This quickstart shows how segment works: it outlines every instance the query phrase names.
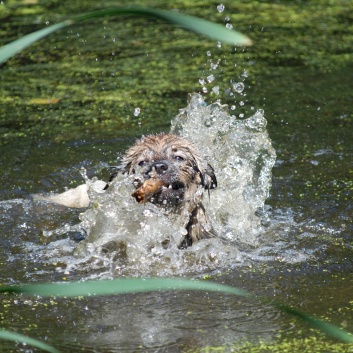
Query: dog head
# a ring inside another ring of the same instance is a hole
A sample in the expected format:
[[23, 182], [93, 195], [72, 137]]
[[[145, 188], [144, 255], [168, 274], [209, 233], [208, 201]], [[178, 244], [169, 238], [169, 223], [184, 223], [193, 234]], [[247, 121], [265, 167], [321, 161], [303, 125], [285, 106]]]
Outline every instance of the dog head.
[[145, 181], [150, 179], [157, 180], [160, 186], [151, 192], [148, 200], [153, 203], [167, 205], [175, 205], [193, 198], [200, 184], [206, 189], [211, 189], [216, 187], [217, 181], [212, 167], [202, 160], [196, 147], [189, 141], [179, 136], [167, 134], [160, 134], [146, 136], [137, 141], [124, 155], [122, 166], [125, 172], [129, 174], [135, 174], [140, 177], [136, 178], [134, 184], [137, 189], [141, 187]]

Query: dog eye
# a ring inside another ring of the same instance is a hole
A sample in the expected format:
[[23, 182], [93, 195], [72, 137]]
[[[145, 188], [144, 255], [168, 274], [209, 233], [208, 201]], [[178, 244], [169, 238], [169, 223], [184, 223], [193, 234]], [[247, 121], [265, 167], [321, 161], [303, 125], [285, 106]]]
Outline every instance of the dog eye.
[[174, 156], [174, 159], [178, 161], [184, 161], [184, 158], [180, 156]]
[[147, 163], [147, 161], [143, 160], [144, 161], [140, 161], [138, 164], [138, 166], [142, 167], [146, 165]]

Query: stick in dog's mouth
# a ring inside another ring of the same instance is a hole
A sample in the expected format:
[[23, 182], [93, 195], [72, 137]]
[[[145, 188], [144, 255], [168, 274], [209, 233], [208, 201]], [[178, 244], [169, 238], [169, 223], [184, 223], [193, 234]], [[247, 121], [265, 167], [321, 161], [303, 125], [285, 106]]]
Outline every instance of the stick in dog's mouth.
[[158, 178], [154, 177], [147, 180], [141, 185], [131, 194], [136, 200], [140, 204], [149, 201], [153, 203], [156, 196], [161, 196], [161, 200], [162, 199], [166, 200], [172, 196], [176, 197], [176, 193], [183, 194], [185, 186], [182, 182], [178, 181], [168, 184], [162, 180]]
[[162, 180], [156, 178], [152, 178], [147, 180], [139, 187], [139, 188], [132, 193], [132, 195], [136, 200], [139, 203], [143, 203], [149, 201], [153, 196], [161, 191], [163, 187], [165, 188], [166, 186]]

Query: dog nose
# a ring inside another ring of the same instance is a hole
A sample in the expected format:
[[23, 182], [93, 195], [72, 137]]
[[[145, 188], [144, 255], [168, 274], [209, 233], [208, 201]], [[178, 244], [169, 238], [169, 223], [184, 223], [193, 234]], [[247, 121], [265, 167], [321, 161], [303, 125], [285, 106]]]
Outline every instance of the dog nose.
[[153, 168], [154, 168], [157, 173], [158, 174], [160, 175], [164, 173], [168, 170], [168, 166], [166, 162], [160, 161], [155, 163], [154, 163], [152, 167]]

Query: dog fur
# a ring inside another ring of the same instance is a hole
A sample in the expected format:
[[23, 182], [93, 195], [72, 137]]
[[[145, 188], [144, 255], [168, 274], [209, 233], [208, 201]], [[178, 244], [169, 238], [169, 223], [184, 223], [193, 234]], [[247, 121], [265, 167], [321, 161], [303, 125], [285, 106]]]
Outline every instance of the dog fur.
[[[160, 180], [165, 186], [160, 189], [148, 199], [148, 201], [177, 213], [187, 212], [189, 215], [189, 221], [186, 226], [187, 234], [179, 246], [182, 249], [192, 245], [195, 242], [201, 239], [216, 237], [215, 233], [209, 222], [202, 204], [202, 199], [203, 191], [212, 189], [217, 186], [217, 180], [213, 169], [207, 162], [202, 160], [196, 146], [189, 141], [179, 136], [171, 134], [146, 135], [140, 139], [130, 148], [126, 152], [123, 158], [121, 169], [125, 174], [136, 175], [134, 185], [137, 190], [147, 179], [156, 178]], [[112, 182], [117, 173], [113, 173], [107, 186]]]
[[[121, 166], [112, 174], [108, 183], [99, 180], [89, 186], [98, 192], [108, 189], [119, 172], [135, 176], [133, 184], [135, 189], [139, 189], [148, 179], [156, 180], [163, 186], [149, 195], [143, 202], [150, 202], [175, 214], [183, 215], [187, 214], [189, 218], [186, 224], [187, 233], [179, 245], [180, 250], [190, 246], [198, 240], [215, 237], [215, 233], [206, 215], [202, 200], [204, 191], [212, 189], [218, 185], [213, 168], [201, 158], [196, 146], [189, 141], [179, 136], [171, 134], [145, 135], [125, 152]], [[90, 203], [87, 184], [83, 184], [74, 189], [70, 189], [60, 194], [46, 196], [40, 195], [33, 195], [33, 199], [51, 201], [69, 207], [79, 208], [88, 207]]]

